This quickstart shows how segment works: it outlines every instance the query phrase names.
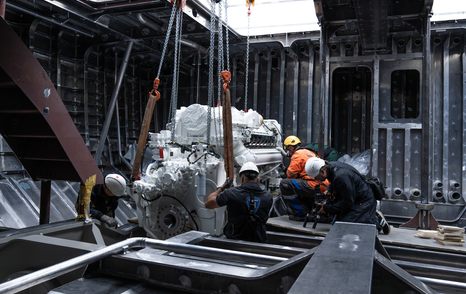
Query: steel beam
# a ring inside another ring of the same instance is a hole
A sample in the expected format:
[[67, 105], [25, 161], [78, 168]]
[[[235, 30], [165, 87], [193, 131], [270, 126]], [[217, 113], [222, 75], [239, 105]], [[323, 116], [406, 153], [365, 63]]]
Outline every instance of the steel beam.
[[104, 148], [105, 142], [105, 138], [107, 137], [114, 110], [122, 82], [126, 69], [131, 51], [133, 46], [133, 41], [129, 41], [128, 46], [126, 50], [124, 58], [121, 65], [116, 84], [111, 97], [111, 100], [108, 107], [106, 118], [104, 124], [99, 141], [99, 142], [95, 156], [95, 160], [98, 165], [101, 163], [101, 156]]

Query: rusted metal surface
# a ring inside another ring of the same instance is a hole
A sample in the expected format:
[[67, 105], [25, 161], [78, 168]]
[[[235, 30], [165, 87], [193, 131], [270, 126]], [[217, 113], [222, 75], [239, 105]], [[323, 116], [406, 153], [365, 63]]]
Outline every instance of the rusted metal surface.
[[141, 165], [143, 152], [147, 141], [148, 133], [153, 115], [155, 104], [160, 98], [160, 93], [158, 90], [158, 88], [160, 81], [157, 77], [154, 81], [154, 85], [153, 90], [149, 93], [149, 97], [147, 102], [144, 116], [139, 137], [136, 152], [135, 158], [132, 171], [132, 179], [136, 180], [140, 179], [140, 167]]
[[93, 175], [97, 175], [97, 183], [102, 183], [102, 175], [63, 103], [47, 74], [22, 41], [7, 24], [4, 20], [0, 18], [0, 35], [2, 39], [0, 51], [0, 131], [30, 175], [35, 179], [65, 180], [82, 182]]
[[223, 82], [223, 96], [224, 98], [222, 111], [223, 113], [222, 119], [223, 119], [224, 148], [225, 170], [228, 178], [233, 179], [234, 177], [233, 147], [232, 126], [231, 101], [230, 90], [229, 86], [231, 79], [231, 73], [228, 71], [222, 71], [221, 75]]
[[0, 0], [0, 17], [4, 19], [5, 17], [5, 16], [6, 0]]

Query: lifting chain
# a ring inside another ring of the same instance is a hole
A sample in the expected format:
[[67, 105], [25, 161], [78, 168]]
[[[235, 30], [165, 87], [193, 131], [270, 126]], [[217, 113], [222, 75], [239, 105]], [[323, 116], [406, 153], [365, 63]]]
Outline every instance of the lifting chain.
[[246, 53], [245, 74], [245, 86], [244, 111], [247, 112], [248, 110], [248, 85], [249, 73], [249, 69], [250, 39], [250, 24], [251, 6], [253, 3], [253, 1], [248, 1], [248, 11], [247, 32], [247, 36]]
[[181, 53], [181, 47], [182, 25], [183, 11], [180, 9], [178, 9], [176, 15], [175, 40], [174, 49], [174, 58], [173, 77], [171, 99], [170, 103], [170, 107], [171, 137], [171, 141], [174, 142], [176, 121], [176, 114], [178, 95], [179, 70], [180, 65]]
[[215, 49], [215, 29], [214, 31], [215, 25], [215, 1], [211, 0], [210, 19], [210, 36], [209, 59], [209, 65], [208, 88], [208, 106], [207, 129], [207, 144], [210, 144], [211, 130], [211, 120], [213, 100], [214, 85], [213, 82], [213, 68]]
[[154, 80], [152, 89], [149, 91], [148, 96], [149, 94], [149, 99], [155, 99], [157, 102], [160, 98], [160, 93], [158, 90], [158, 88], [160, 84], [160, 76], [161, 70], [163, 65], [166, 52], [168, 45], [168, 43], [173, 25], [174, 17], [177, 10], [176, 0], [174, 0], [174, 1], [171, 12], [166, 35], [165, 38], [158, 68], [156, 76]]
[[226, 68], [229, 72], [230, 71], [230, 67], [229, 50], [229, 35], [228, 16], [228, 0], [225, 0], [225, 26], [226, 48]]
[[[223, 40], [223, 34], [222, 13], [222, 4], [221, 0], [218, 4], [218, 22], [217, 20], [218, 28], [218, 51], [217, 68], [217, 72], [219, 73], [224, 69]], [[223, 105], [222, 98], [222, 81], [220, 75], [218, 75], [217, 82], [218, 91], [217, 106]]]

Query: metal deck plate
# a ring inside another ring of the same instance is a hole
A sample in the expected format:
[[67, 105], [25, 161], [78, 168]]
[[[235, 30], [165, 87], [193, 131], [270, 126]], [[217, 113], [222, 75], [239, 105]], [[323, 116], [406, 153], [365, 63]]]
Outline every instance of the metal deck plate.
[[375, 248], [376, 229], [374, 225], [362, 224], [353, 224], [337, 222], [319, 247], [294, 284], [289, 293], [309, 293], [309, 285], [316, 285], [311, 292], [316, 293], [371, 293], [372, 273], [374, 261]]

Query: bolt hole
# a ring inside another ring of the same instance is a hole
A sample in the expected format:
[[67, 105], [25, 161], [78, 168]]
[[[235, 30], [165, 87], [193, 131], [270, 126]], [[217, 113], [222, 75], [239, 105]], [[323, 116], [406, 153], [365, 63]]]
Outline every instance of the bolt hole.
[[165, 216], [163, 220], [165, 225], [169, 228], [171, 228], [175, 227], [176, 223], [176, 219], [174, 215], [170, 214], [169, 214]]
[[457, 192], [455, 192], [451, 194], [451, 198], [455, 200], [459, 200], [461, 198], [461, 194]]
[[435, 196], [437, 199], [442, 199], [443, 197], [443, 193], [441, 192], [437, 192], [436, 191]]

